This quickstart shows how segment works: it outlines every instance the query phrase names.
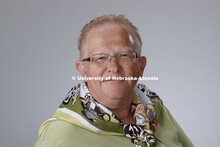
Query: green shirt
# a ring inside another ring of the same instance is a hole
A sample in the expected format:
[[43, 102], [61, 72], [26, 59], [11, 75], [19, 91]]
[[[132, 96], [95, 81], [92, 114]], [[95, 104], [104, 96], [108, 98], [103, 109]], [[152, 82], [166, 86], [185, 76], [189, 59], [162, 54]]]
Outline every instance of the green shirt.
[[[54, 120], [49, 123], [40, 136], [35, 145], [35, 147], [92, 147], [135, 147], [135, 146], [130, 139], [124, 136], [102, 135], [95, 133], [80, 127], [74, 124], [72, 124], [63, 120]], [[157, 146], [164, 147], [193, 147], [193, 145], [168, 110], [165, 106], [163, 106], [158, 121], [158, 125], [156, 130], [155, 135], [157, 139]]]

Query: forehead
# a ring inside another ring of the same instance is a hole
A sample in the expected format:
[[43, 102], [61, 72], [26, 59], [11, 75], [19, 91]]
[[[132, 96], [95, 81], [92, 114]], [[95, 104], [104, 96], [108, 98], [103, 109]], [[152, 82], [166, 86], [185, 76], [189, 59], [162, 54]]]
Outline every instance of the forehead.
[[[125, 26], [121, 24], [109, 23], [104, 23], [106, 24], [101, 24], [91, 29], [88, 34], [87, 37], [88, 38], [93, 35], [106, 35], [106, 36], [118, 34], [116, 35], [122, 35], [123, 37], [127, 37], [129, 33], [128, 32]], [[107, 33], [109, 34], [106, 34]]]
[[128, 31], [125, 27], [125, 26], [118, 24], [106, 23], [108, 24], [101, 25], [96, 27], [89, 31], [89, 32], [86, 39], [86, 48], [87, 52], [90, 52], [95, 50], [104, 49], [113, 49], [119, 47], [123, 47], [132, 48], [132, 44], [133, 40], [132, 37]]

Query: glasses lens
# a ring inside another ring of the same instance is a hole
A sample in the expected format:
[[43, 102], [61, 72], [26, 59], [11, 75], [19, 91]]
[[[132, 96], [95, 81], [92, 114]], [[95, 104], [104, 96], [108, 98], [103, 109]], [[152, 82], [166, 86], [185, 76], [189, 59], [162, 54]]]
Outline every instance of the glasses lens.
[[[122, 52], [124, 53], [120, 53], [115, 56], [116, 58], [118, 62], [118, 63], [123, 64], [130, 63], [134, 63], [136, 60], [136, 54], [133, 52]], [[111, 56], [107, 54], [96, 54], [92, 56], [91, 59], [92, 62], [99, 66], [103, 66], [107, 65], [112, 61], [110, 61], [112, 57], [115, 57], [113, 56]]]
[[122, 53], [118, 54], [118, 61], [121, 63], [131, 63], [135, 62], [135, 53], [131, 52], [124, 52], [126, 53]]
[[96, 54], [98, 55], [93, 55], [92, 58], [92, 62], [93, 62], [97, 64], [104, 65], [108, 64], [109, 60], [109, 55], [103, 54]]

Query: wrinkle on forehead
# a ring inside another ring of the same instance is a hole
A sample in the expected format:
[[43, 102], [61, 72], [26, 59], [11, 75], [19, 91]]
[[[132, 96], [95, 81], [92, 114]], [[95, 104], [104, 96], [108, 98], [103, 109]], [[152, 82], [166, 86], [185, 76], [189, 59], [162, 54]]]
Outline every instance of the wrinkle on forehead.
[[109, 47], [112, 47], [113, 44], [117, 46], [117, 45], [126, 47], [127, 48], [133, 48], [134, 44], [134, 41], [133, 37], [125, 27], [125, 26], [118, 24], [111, 23], [107, 23], [96, 27], [91, 30], [90, 31], [87, 36], [86, 41], [85, 49], [88, 50], [85, 52], [90, 52], [91, 48], [92, 50], [97, 48], [97, 46]]

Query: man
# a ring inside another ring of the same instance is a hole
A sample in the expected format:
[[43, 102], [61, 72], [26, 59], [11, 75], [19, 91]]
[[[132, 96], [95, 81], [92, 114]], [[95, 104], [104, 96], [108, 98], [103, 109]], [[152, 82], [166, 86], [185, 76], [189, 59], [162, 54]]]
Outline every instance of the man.
[[[166, 146], [171, 147], [184, 146], [188, 147], [193, 146], [192, 144], [167, 109], [163, 104], [161, 99], [153, 92], [147, 89], [145, 85], [141, 84], [136, 85], [138, 77], [142, 76], [146, 63], [146, 59], [141, 53], [142, 42], [136, 27], [122, 15], [117, 16], [113, 15], [104, 15], [93, 20], [84, 27], [79, 38], [78, 46], [80, 53], [80, 60], [76, 62], [76, 67], [83, 77], [89, 77], [91, 78], [100, 77], [104, 80], [89, 80], [85, 79], [84, 83], [75, 85], [70, 91], [52, 118], [43, 123], [39, 132], [39, 138], [35, 146], [49, 147], [60, 146], [64, 147], [81, 146], [91, 146], [98, 147], [107, 146], [111, 147], [132, 146], [146, 147], [157, 146]], [[133, 77], [135, 80], [117, 80], [116, 77]]]

